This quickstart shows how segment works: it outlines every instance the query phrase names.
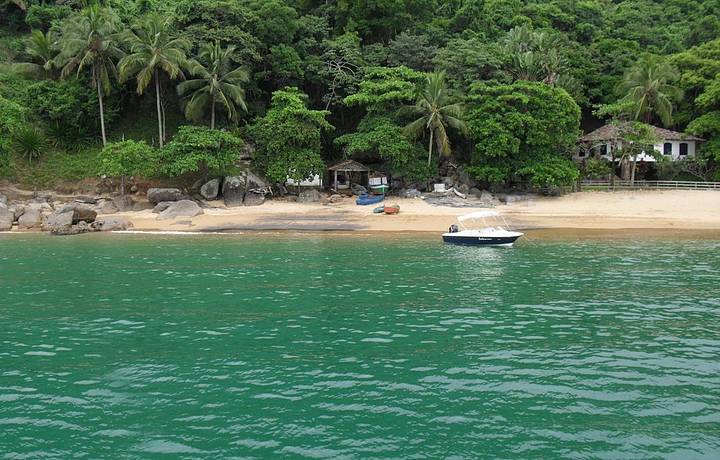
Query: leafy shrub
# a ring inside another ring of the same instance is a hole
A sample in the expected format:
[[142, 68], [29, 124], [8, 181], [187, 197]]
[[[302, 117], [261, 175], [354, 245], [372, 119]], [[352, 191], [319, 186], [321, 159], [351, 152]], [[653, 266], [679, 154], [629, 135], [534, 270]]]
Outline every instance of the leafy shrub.
[[43, 132], [32, 126], [24, 126], [14, 131], [12, 135], [12, 150], [18, 155], [25, 157], [29, 161], [31, 161], [39, 159], [47, 145], [47, 141]]
[[230, 169], [238, 160], [243, 142], [239, 137], [229, 132], [218, 130], [212, 130], [206, 127], [196, 126], [181, 126], [172, 141], [156, 152], [155, 165], [155, 174], [170, 177], [179, 177], [191, 182], [197, 179], [206, 177], [210, 174], [222, 175]]
[[611, 169], [608, 161], [603, 159], [593, 158], [589, 158], [585, 163], [584, 174], [587, 179], [606, 179], [609, 175], [611, 173]]
[[[51, 127], [54, 142], [64, 145], [72, 145], [76, 143], [78, 138], [84, 139], [99, 133], [97, 92], [88, 90], [87, 84], [80, 80], [70, 79], [68, 80], [46, 80], [35, 83], [28, 88], [28, 99], [32, 110]], [[105, 100], [105, 118], [106, 124], [110, 124], [117, 117], [117, 108], [111, 97]]]
[[33, 4], [28, 7], [26, 12], [25, 21], [31, 29], [35, 29], [48, 30], [52, 25], [68, 16], [72, 11], [68, 5], [48, 4], [42, 3], [40, 4]]
[[100, 153], [100, 173], [107, 176], [114, 177], [119, 177], [123, 179], [123, 190], [121, 190], [124, 194], [124, 179], [126, 176], [141, 175], [146, 175], [152, 171], [153, 153], [153, 149], [143, 141], [138, 141], [128, 140], [123, 142], [110, 143], [105, 146]]
[[301, 181], [323, 172], [324, 163], [320, 155], [322, 145], [321, 134], [323, 130], [329, 130], [333, 127], [324, 119], [330, 112], [311, 110], [307, 108], [308, 96], [296, 88], [285, 88], [273, 93], [270, 109], [265, 116], [257, 119], [253, 125], [249, 126], [247, 131], [256, 143], [257, 148], [254, 160], [257, 168], [265, 172], [267, 177], [276, 182], [284, 183], [288, 176], [295, 181]]

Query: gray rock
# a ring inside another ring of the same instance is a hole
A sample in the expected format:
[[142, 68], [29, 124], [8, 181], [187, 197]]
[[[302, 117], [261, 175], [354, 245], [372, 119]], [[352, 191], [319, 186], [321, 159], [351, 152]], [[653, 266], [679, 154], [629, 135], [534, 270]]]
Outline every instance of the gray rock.
[[351, 186], [351, 190], [354, 196], [355, 195], [360, 195], [364, 194], [368, 192], [366, 188], [363, 186], [358, 184], [354, 184]]
[[485, 192], [475, 187], [471, 187], [468, 193], [470, 193], [469, 194], [482, 199], [482, 194]]
[[83, 203], [88, 204], [97, 204], [97, 203], [99, 199], [96, 197], [87, 196], [83, 195], [78, 195], [80, 196], [76, 196], [73, 198], [75, 202]]
[[192, 217], [205, 213], [196, 202], [188, 200], [182, 200], [180, 201], [174, 202], [157, 216], [157, 220], [169, 220], [178, 217]]
[[303, 190], [299, 193], [297, 201], [301, 203], [319, 202], [321, 198], [321, 194], [317, 190], [313, 189], [307, 189]]
[[344, 199], [342, 195], [336, 194], [334, 194], [329, 197], [329, 202], [332, 203], [338, 203], [343, 201]]
[[134, 201], [130, 196], [126, 195], [122, 195], [111, 200], [119, 212], [124, 212], [133, 210]]
[[75, 203], [69, 203], [65, 205], [59, 210], [61, 213], [66, 212], [72, 212], [73, 214], [72, 220], [74, 224], [78, 223], [81, 221], [89, 222], [93, 222], [97, 216], [97, 212], [91, 207], [85, 204], [81, 203], [73, 202]]
[[136, 212], [145, 210], [149, 209], [153, 209], [153, 204], [149, 202], [145, 201], [138, 201], [140, 202], [136, 202], [133, 204], [132, 211]]
[[259, 193], [248, 191], [245, 195], [243, 202], [244, 206], [257, 206], [262, 205], [265, 201], [265, 193]]
[[207, 200], [213, 200], [217, 199], [218, 194], [220, 190], [220, 179], [215, 178], [211, 180], [200, 187], [200, 193], [203, 198]]
[[103, 199], [98, 202], [94, 208], [98, 214], [102, 214], [104, 215], [118, 213], [118, 208], [115, 204], [113, 200]]
[[183, 195], [179, 189], [175, 188], [150, 188], [147, 192], [147, 196], [149, 203], [156, 204], [163, 201], [180, 201]]
[[65, 234], [70, 231], [73, 223], [73, 218], [74, 212], [69, 210], [65, 211], [58, 210], [48, 216], [46, 220], [43, 223], [43, 230], [48, 231], [54, 234]]
[[94, 223], [94, 227], [99, 231], [119, 231], [126, 230], [133, 227], [132, 222], [128, 218], [119, 216], [112, 216], [114, 217], [109, 217], [99, 220]]
[[467, 195], [469, 192], [470, 188], [467, 184], [461, 183], [455, 185], [455, 190], [465, 195]]
[[448, 189], [454, 186], [455, 182], [455, 180], [451, 177], [443, 177], [441, 181], [442, 183], [446, 184], [446, 188]]
[[0, 203], [0, 231], [7, 231], [11, 229], [15, 218], [14, 213], [9, 210], [5, 203]]
[[484, 202], [490, 203], [494, 203], [498, 201], [491, 193], [485, 190], [483, 190], [480, 195], [479, 198]]
[[33, 204], [25, 208], [24, 213], [20, 216], [18, 220], [18, 224], [19, 228], [26, 229], [41, 228], [42, 224], [42, 207], [36, 204]]
[[8, 201], [7, 197], [4, 195], [0, 194], [0, 204], [4, 204], [7, 205]]
[[[239, 206], [245, 204], [246, 195], [250, 194], [255, 195], [265, 195], [270, 188], [268, 184], [263, 179], [249, 171], [245, 170], [239, 176], [229, 176], [225, 178], [222, 187], [222, 193], [226, 206]], [[254, 205], [258, 200], [258, 196], [249, 196], [248, 205]]]
[[400, 192], [400, 196], [406, 198], [418, 198], [422, 196], [421, 192], [416, 189], [412, 188], [411, 189], [407, 189], [403, 190]]
[[169, 201], [165, 201], [157, 204], [152, 210], [152, 212], [158, 214], [162, 212], [172, 205], [174, 202]]
[[17, 203], [19, 204], [13, 204], [9, 206], [8, 207], [9, 211], [14, 214], [14, 221], [16, 221], [23, 215], [25, 211], [26, 205]]

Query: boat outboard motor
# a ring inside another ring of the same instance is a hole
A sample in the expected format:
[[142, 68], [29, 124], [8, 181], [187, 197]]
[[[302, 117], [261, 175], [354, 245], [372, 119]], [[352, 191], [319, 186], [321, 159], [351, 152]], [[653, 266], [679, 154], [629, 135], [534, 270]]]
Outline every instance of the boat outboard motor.
[[457, 233], [459, 230], [458, 226], [456, 224], [452, 224], [449, 228], [449, 233]]

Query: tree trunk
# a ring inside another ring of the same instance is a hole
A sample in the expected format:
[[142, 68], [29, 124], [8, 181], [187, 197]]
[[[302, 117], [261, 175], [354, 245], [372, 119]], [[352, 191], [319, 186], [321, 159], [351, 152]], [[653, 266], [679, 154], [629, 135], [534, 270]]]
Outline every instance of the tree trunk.
[[634, 186], [636, 169], [637, 159], [637, 155], [633, 155], [633, 159], [632, 163], [630, 180], [631, 184], [631, 186]]
[[164, 98], [161, 102], [162, 125], [162, 134], [163, 142], [167, 142], [166, 123], [166, 112], [165, 108], [166, 108], [165, 100]]
[[428, 166], [430, 166], [431, 165], [432, 149], [434, 133], [434, 130], [431, 129], [429, 145], [428, 154]]
[[125, 194], [125, 177], [123, 174], [121, 177], [120, 192], [123, 197]]
[[102, 136], [103, 146], [106, 146], [107, 142], [105, 128], [104, 117], [103, 94], [102, 85], [99, 78], [95, 76], [95, 80], [97, 88], [100, 116], [101, 134]]
[[215, 108], [216, 100], [215, 102], [215, 97], [213, 94], [212, 98], [211, 109], [211, 130], [214, 130], [215, 128]]
[[155, 86], [156, 94], [156, 104], [158, 121], [159, 143], [159, 147], [162, 148], [163, 146], [163, 130], [162, 119], [161, 106], [160, 97], [161, 99], [157, 70], [154, 73]]

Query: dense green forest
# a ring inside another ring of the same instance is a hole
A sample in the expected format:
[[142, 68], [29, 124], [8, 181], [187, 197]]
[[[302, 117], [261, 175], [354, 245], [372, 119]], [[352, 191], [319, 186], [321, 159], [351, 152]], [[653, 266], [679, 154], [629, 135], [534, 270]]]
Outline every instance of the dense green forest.
[[252, 157], [252, 166], [273, 181], [310, 177], [332, 162], [351, 156], [412, 184], [435, 178], [450, 163], [483, 184], [561, 185], [606, 173], [610, 169], [598, 159], [579, 166], [570, 160], [582, 132], [609, 122], [649, 123], [707, 138], [697, 158], [660, 166], [663, 177], [719, 179], [720, 145], [720, 0], [134, 0], [82, 1], [0, 0], [0, 175], [27, 185], [40, 186], [101, 175], [157, 177], [187, 184], [234, 169], [240, 153]]

